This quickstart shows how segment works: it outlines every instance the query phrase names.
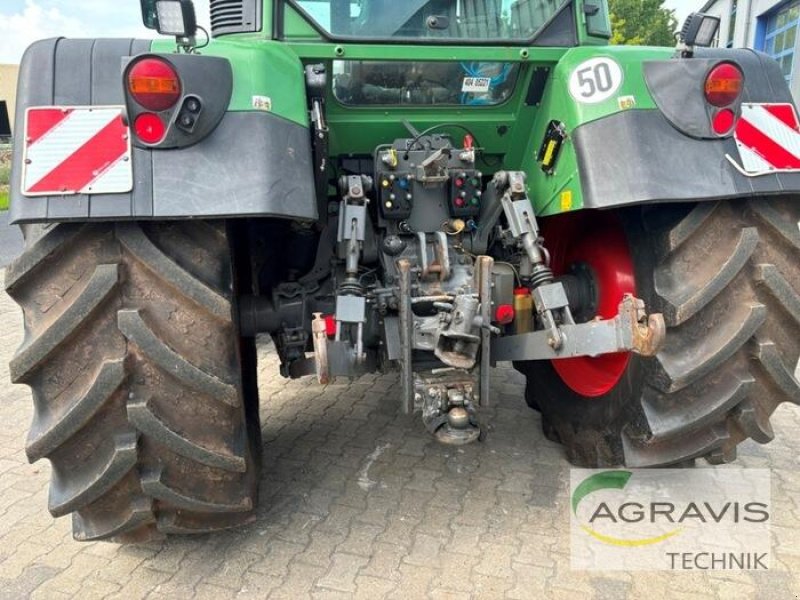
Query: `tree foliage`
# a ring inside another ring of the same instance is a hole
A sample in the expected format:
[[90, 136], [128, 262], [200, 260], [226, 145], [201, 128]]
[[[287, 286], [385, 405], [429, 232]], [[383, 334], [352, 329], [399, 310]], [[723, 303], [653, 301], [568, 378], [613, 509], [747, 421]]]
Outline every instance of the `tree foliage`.
[[663, 0], [609, 0], [610, 17], [612, 26], [611, 44], [626, 45], [672, 46], [676, 43], [674, 33], [678, 26], [674, 11], [663, 7]]

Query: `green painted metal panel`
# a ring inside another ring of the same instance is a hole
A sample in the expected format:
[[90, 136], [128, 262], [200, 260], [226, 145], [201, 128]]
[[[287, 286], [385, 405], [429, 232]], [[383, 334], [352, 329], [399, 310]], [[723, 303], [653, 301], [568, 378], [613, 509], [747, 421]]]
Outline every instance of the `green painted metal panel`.
[[[520, 167], [527, 172], [531, 194], [537, 213], [541, 215], [551, 215], [583, 208], [583, 203], [575, 151], [569, 136], [564, 144], [553, 174], [545, 174], [536, 160], [547, 126], [552, 119], [564, 123], [568, 135], [582, 124], [611, 115], [622, 110], [650, 110], [656, 107], [644, 81], [642, 66], [644, 61], [669, 59], [674, 54], [674, 49], [664, 48], [617, 46], [598, 47], [580, 47], [569, 50], [555, 67], [547, 88]], [[612, 59], [621, 67], [622, 79], [618, 89], [606, 100], [595, 103], [578, 102], [569, 92], [569, 78], [585, 61], [597, 57], [607, 57]]]
[[[576, 0], [577, 29], [582, 47], [558, 48], [362, 43], [336, 43], [327, 41], [289, 5], [285, 6], [284, 42], [270, 40], [272, 3], [268, 0], [264, 4], [265, 28], [261, 34], [228, 35], [214, 40], [201, 53], [229, 58], [233, 68], [235, 85], [230, 111], [251, 111], [256, 106], [265, 109], [263, 98], [269, 98], [269, 110], [285, 119], [308, 126], [307, 102], [304, 84], [303, 63], [324, 62], [332, 70], [333, 60], [419, 61], [480, 61], [513, 62], [521, 65], [515, 93], [504, 103], [496, 106], [445, 105], [437, 106], [346, 106], [338, 102], [329, 90], [326, 104], [330, 135], [330, 155], [334, 159], [351, 155], [370, 156], [376, 146], [407, 135], [402, 121], [407, 120], [420, 130], [439, 124], [456, 123], [471, 129], [483, 150], [484, 158], [480, 166], [487, 173], [502, 169], [524, 170], [527, 174], [532, 198], [538, 214], [549, 215], [583, 208], [583, 202], [575, 152], [568, 137], [552, 174], [543, 173], [536, 158], [549, 121], [563, 122], [568, 134], [583, 124], [625, 110], [646, 110], [656, 108], [643, 80], [642, 62], [670, 58], [674, 51], [668, 48], [649, 48], [596, 45], [605, 41], [600, 37], [587, 35], [583, 3], [591, 0]], [[586, 61], [598, 57], [607, 57], [618, 63], [622, 82], [606, 100], [594, 103], [579, 102], [569, 91], [570, 76]], [[529, 88], [534, 69], [551, 69], [542, 98], [535, 106], [528, 103]], [[175, 47], [171, 40], [160, 40], [153, 43], [153, 51], [172, 52]], [[458, 128], [444, 126], [441, 130], [450, 133], [457, 142], [463, 134]]]
[[[269, 40], [226, 36], [214, 40], [205, 48], [201, 50], [203, 54], [228, 58], [233, 67], [234, 88], [229, 111], [252, 111], [256, 105], [262, 110], [269, 108], [272, 113], [307, 127], [308, 123], [303, 65], [298, 55], [285, 44]], [[155, 40], [152, 46], [152, 52], [170, 53], [175, 51], [175, 43], [170, 40]]]

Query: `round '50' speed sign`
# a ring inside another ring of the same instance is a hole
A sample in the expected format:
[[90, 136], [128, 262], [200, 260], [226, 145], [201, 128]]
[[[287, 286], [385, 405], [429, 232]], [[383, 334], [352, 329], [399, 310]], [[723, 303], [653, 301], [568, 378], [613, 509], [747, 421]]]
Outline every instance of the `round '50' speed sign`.
[[619, 88], [623, 79], [622, 69], [616, 61], [607, 57], [596, 57], [580, 63], [572, 72], [569, 82], [569, 90], [572, 97], [578, 102], [592, 104], [601, 102], [611, 97]]

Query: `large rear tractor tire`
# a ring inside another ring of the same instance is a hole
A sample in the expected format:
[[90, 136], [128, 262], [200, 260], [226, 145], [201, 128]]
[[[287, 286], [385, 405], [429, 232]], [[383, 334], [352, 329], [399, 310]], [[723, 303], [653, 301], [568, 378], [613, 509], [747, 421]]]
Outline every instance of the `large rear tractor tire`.
[[552, 251], [555, 272], [582, 270], [593, 273], [600, 315], [609, 318], [608, 307], [617, 305], [622, 291], [634, 291], [647, 302], [649, 312], [663, 312], [668, 329], [665, 345], [654, 359], [625, 354], [559, 363], [533, 362], [516, 364], [527, 377], [526, 400], [541, 412], [545, 436], [564, 445], [571, 463], [591, 467], [619, 465], [634, 467], [690, 464], [700, 456], [715, 464], [735, 460], [737, 444], [748, 438], [764, 444], [774, 438], [769, 419], [780, 402], [800, 403], [800, 386], [796, 374], [800, 347], [800, 202], [787, 199], [759, 199], [751, 201], [728, 201], [649, 207], [584, 216], [566, 216], [543, 220], [545, 240]]
[[254, 518], [261, 449], [253, 345], [240, 340], [237, 327], [235, 274], [227, 225], [222, 222], [177, 222], [173, 223], [77, 224], [26, 227], [26, 252], [6, 270], [6, 290], [24, 310], [25, 340], [10, 364], [11, 380], [31, 386], [36, 411], [25, 449], [31, 461], [48, 458], [53, 466], [48, 508], [55, 517], [72, 513], [74, 538], [81, 540], [145, 541], [171, 533], [203, 532], [243, 524]]

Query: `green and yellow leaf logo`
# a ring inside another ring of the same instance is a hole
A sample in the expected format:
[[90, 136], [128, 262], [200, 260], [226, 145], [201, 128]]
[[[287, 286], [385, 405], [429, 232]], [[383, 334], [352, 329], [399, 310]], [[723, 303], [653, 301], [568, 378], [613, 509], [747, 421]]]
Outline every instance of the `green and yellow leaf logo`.
[[[625, 488], [632, 476], [631, 471], [615, 470], [593, 474], [581, 482], [574, 490], [571, 499], [572, 512], [578, 519], [578, 505], [588, 496], [601, 490], [614, 489], [621, 490]], [[604, 534], [584, 523], [580, 523], [581, 529], [594, 538], [604, 543], [617, 546], [632, 547], [656, 544], [672, 537], [680, 533], [681, 529], [677, 528], [661, 535], [643, 538], [625, 539]]]

